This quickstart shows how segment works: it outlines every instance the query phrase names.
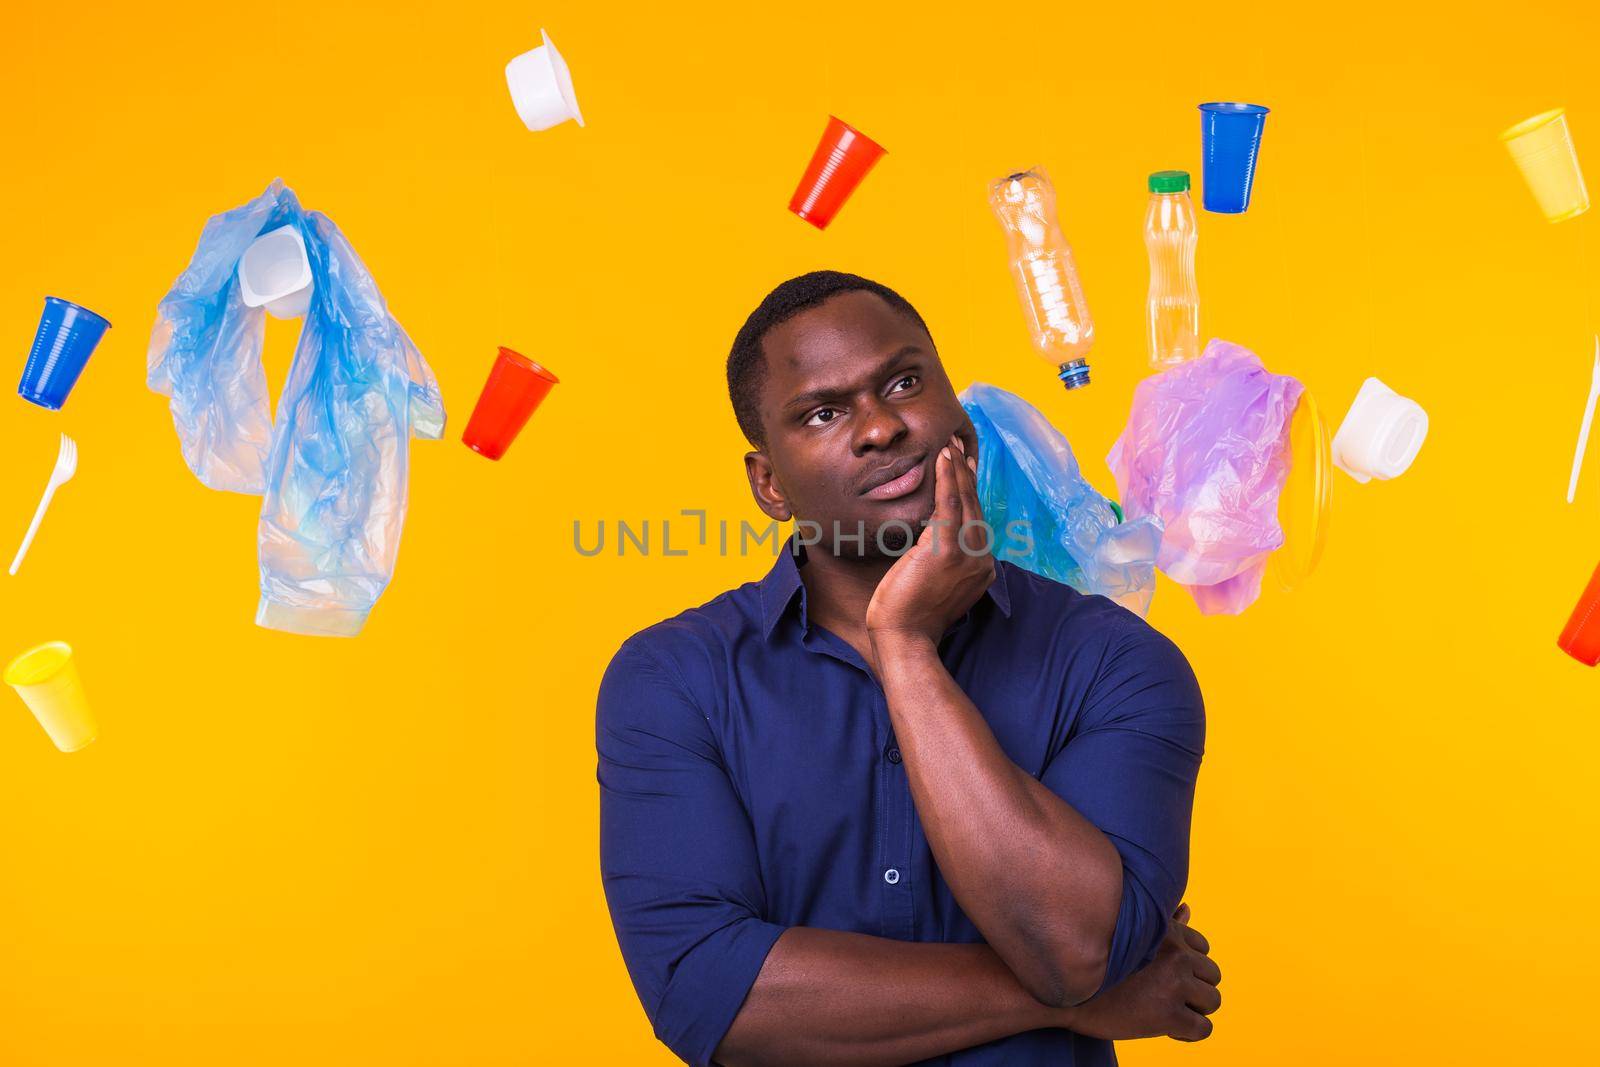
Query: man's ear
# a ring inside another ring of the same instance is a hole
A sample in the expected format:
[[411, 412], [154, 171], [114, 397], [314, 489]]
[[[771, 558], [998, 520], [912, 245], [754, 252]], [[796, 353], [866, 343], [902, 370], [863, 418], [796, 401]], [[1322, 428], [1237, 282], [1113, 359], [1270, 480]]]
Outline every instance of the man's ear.
[[745, 456], [746, 472], [755, 501], [764, 513], [774, 520], [781, 522], [788, 521], [793, 515], [782, 486], [778, 481], [770, 459], [762, 451], [750, 451]]

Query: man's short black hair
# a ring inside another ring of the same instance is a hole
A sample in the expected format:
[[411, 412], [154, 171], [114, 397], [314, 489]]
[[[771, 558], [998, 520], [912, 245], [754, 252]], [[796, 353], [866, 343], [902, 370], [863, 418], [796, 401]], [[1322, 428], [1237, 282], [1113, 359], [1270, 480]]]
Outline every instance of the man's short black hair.
[[764, 449], [766, 441], [758, 407], [766, 369], [763, 343], [766, 333], [801, 312], [816, 306], [837, 294], [854, 291], [870, 291], [911, 319], [927, 333], [927, 326], [918, 312], [907, 300], [885, 285], [850, 273], [823, 270], [811, 272], [785, 281], [772, 290], [748, 317], [736, 336], [727, 361], [727, 377], [730, 398], [739, 426], [753, 446]]

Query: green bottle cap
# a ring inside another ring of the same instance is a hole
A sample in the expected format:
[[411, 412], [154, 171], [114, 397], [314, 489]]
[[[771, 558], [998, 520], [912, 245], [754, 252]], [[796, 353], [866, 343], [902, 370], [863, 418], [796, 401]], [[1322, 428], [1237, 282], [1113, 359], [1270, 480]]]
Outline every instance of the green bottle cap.
[[1148, 178], [1148, 188], [1150, 192], [1166, 194], [1185, 192], [1190, 189], [1190, 177], [1187, 172], [1176, 170], [1167, 170], [1151, 173]]

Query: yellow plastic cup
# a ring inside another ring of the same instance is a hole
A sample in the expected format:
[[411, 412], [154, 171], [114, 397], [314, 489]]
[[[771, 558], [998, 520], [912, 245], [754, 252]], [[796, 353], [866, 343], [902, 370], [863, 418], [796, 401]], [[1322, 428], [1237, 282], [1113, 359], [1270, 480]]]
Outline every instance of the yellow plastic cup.
[[60, 751], [73, 752], [83, 748], [97, 737], [98, 726], [88, 706], [70, 645], [59, 641], [42, 644], [19, 655], [8, 665], [4, 673], [4, 682], [15, 688]]
[[1580, 215], [1589, 208], [1590, 202], [1563, 108], [1557, 108], [1534, 116], [1503, 131], [1501, 137], [1548, 221], [1555, 223]]
[[1285, 536], [1284, 544], [1269, 557], [1269, 571], [1282, 591], [1291, 591], [1301, 586], [1317, 568], [1326, 543], [1331, 513], [1331, 457], [1330, 436], [1312, 392], [1308, 389], [1303, 391], [1291, 419], [1288, 438], [1290, 457], [1290, 468], [1279, 499], [1278, 517]]

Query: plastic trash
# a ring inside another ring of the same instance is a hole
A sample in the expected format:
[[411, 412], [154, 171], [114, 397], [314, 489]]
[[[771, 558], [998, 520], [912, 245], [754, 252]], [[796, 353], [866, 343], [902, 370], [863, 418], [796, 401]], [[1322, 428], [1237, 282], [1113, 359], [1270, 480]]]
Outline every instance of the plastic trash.
[[[371, 275], [332, 220], [304, 209], [281, 181], [274, 181], [260, 197], [207, 221], [192, 261], [160, 304], [149, 350], [148, 385], [167, 396], [185, 461], [204, 485], [264, 497], [258, 533], [261, 596], [256, 623], [289, 632], [351, 636], [357, 634], [393, 572], [406, 509], [409, 437], [438, 438], [444, 431], [445, 413], [433, 372], [389, 310]], [[258, 236], [288, 224], [299, 229], [312, 265], [313, 295], [273, 421], [261, 359], [265, 314], [244, 304], [236, 270], [245, 251]]]
[[1270, 109], [1260, 105], [1230, 102], [1214, 102], [1198, 105], [1201, 112], [1203, 205], [1208, 212], [1236, 214], [1248, 210], [1266, 115]]
[[1067, 439], [1038, 410], [1014, 394], [985, 383], [973, 383], [959, 397], [972, 420], [979, 442], [978, 495], [986, 520], [994, 530], [995, 555], [1042, 576], [1067, 584], [1085, 593], [1105, 595], [1144, 616], [1155, 590], [1154, 567], [1161, 540], [1160, 524], [1151, 516], [1124, 522], [1115, 504], [1096, 491], [1083, 477]]
[[1126, 426], [1107, 457], [1128, 521], [1153, 515], [1164, 527], [1157, 566], [1191, 593], [1203, 613], [1240, 613], [1258, 598], [1269, 555], [1285, 543], [1277, 511], [1290, 466], [1288, 442], [1291, 419], [1304, 389], [1296, 379], [1269, 373], [1255, 354], [1235, 344], [1213, 339], [1199, 359], [1177, 365], [1138, 384]]
[[15, 576], [26, 556], [56, 491], [76, 474], [78, 460], [77, 443], [66, 434], [62, 434], [55, 464], [25, 536], [9, 568], [9, 574]]
[[238, 267], [242, 299], [246, 307], [265, 307], [269, 313], [280, 319], [298, 318], [308, 310], [312, 293], [312, 272], [304, 240], [295, 226], [284, 226], [258, 237], [244, 252]]
[[1163, 367], [1198, 357], [1201, 351], [1199, 336], [1200, 301], [1195, 267], [1198, 225], [1190, 194], [1190, 178], [1187, 172], [1170, 170], [1152, 173], [1146, 181], [1150, 196], [1145, 219], [1145, 240], [1151, 269], [1147, 303], [1147, 347], [1151, 366]]
[[542, 45], [515, 57], [508, 63], [505, 71], [507, 83], [517, 113], [529, 130], [538, 132], [572, 119], [582, 128], [584, 124], [568, 66], [546, 32], [541, 28]]
[[45, 305], [32, 347], [25, 363], [18, 390], [20, 396], [32, 403], [53, 410], [60, 410], [79, 378], [88, 360], [111, 324], [103, 317], [84, 307], [56, 297], [45, 297]]
[[1554, 223], [1581, 215], [1591, 205], [1563, 108], [1557, 108], [1536, 115], [1503, 131], [1500, 136], [1547, 220]]
[[515, 351], [501, 346], [461, 439], [466, 446], [492, 460], [500, 459], [516, 438], [532, 414], [559, 379], [546, 368]]
[[830, 116], [822, 136], [789, 203], [789, 210], [819, 229], [825, 229], [869, 172], [887, 151], [878, 143], [836, 117]]
[[1326, 546], [1330, 524], [1332, 479], [1331, 437], [1318, 405], [1310, 389], [1303, 389], [1291, 419], [1286, 453], [1289, 469], [1279, 497], [1278, 516], [1284, 535], [1284, 544], [1268, 558], [1268, 572], [1282, 591], [1292, 591], [1300, 587], [1315, 570]]
[[1569, 655], [1590, 667], [1600, 663], [1600, 567], [1597, 567], [1558, 638], [1558, 646]]
[[1046, 172], [1038, 167], [1011, 174], [991, 184], [989, 201], [1007, 236], [1009, 257], [1036, 350], [1057, 370], [1062, 384], [1069, 390], [1089, 385], [1090, 375], [1087, 356], [1094, 343], [1094, 326], [1077, 271], [1073, 254], [1059, 223], [1055, 190]]
[[1413, 400], [1399, 395], [1374, 376], [1365, 380], [1337, 432], [1332, 443], [1333, 463], [1358, 482], [1365, 483], [1374, 478], [1385, 480], [1397, 477], [1408, 469], [1419, 452], [1428, 432], [1428, 417], [1423, 408]]
[[79, 751], [98, 736], [98, 725], [87, 702], [71, 646], [58, 641], [39, 645], [20, 654], [5, 669], [4, 682], [14, 688], [59, 750], [63, 752]]
[[1583, 462], [1586, 454], [1590, 432], [1597, 402], [1600, 398], [1600, 335], [1595, 336], [1595, 358], [1591, 375], [1591, 382], [1581, 423], [1571, 470], [1566, 500], [1569, 504], [1573, 503]]

